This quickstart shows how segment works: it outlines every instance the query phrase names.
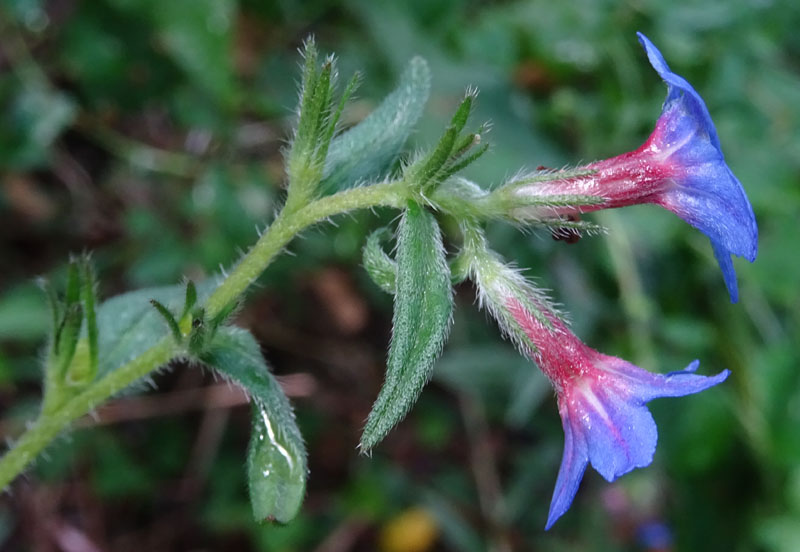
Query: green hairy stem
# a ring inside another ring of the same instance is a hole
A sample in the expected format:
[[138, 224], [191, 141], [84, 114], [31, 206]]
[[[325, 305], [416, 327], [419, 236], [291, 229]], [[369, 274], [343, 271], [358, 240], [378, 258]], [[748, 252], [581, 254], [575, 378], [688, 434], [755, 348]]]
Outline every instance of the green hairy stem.
[[[207, 317], [212, 319], [235, 304], [278, 254], [298, 233], [312, 225], [333, 216], [353, 210], [380, 206], [401, 207], [406, 201], [407, 187], [404, 181], [395, 181], [350, 189], [318, 199], [290, 212], [282, 211], [250, 250], [212, 293], [206, 304]], [[90, 412], [118, 392], [176, 358], [185, 355], [185, 350], [170, 336], [166, 336], [133, 360], [91, 383], [72, 397], [59, 402], [56, 407], [44, 409], [36, 421], [0, 459], [0, 487], [5, 488], [46, 447], [73, 421]]]

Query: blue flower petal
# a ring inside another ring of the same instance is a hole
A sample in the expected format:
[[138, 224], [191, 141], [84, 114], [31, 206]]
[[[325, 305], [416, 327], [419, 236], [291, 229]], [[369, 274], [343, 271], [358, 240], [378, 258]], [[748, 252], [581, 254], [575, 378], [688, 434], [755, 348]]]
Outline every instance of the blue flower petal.
[[675, 213], [709, 237], [733, 303], [739, 300], [735, 274], [730, 256], [735, 255], [744, 257], [751, 262], [756, 259], [758, 231], [752, 207], [740, 183], [725, 163], [716, 130], [703, 99], [686, 80], [672, 72], [659, 51], [645, 35], [637, 33], [652, 66], [668, 86], [668, 92], [656, 130], [657, 146], [680, 170], [673, 187], [661, 194], [656, 202]]
[[559, 408], [562, 418], [562, 424], [565, 435], [565, 442], [562, 460], [556, 482], [554, 493], [552, 498], [545, 530], [549, 530], [556, 521], [569, 509], [576, 494], [588, 463], [588, 450], [581, 428], [577, 426], [578, 422], [564, 412]]
[[645, 467], [652, 462], [658, 438], [656, 425], [645, 403], [655, 398], [684, 396], [702, 391], [725, 380], [729, 374], [727, 370], [710, 377], [694, 374], [699, 364], [695, 360], [685, 370], [664, 374], [651, 373], [621, 359], [597, 353], [593, 366], [595, 370], [571, 381], [571, 387], [559, 392], [559, 409], [565, 434], [565, 447], [545, 529], [549, 528], [567, 511], [573, 500], [588, 463], [609, 482], [636, 468]]
[[675, 371], [665, 374], [652, 373], [622, 359], [603, 355], [602, 369], [614, 379], [618, 387], [626, 389], [630, 396], [637, 398], [642, 405], [656, 398], [669, 397], [678, 397], [697, 393], [723, 382], [730, 374], [729, 370], [724, 370], [714, 376], [702, 376], [695, 373], [700, 363], [696, 359], [683, 370]]
[[613, 388], [597, 386], [595, 404], [587, 404], [587, 413], [591, 426], [591, 435], [587, 438], [589, 450], [589, 460], [594, 469], [603, 477], [610, 482], [636, 468], [648, 466], [652, 461], [657, 441], [657, 428], [651, 414], [638, 397], [628, 400], [616, 393]]
[[718, 262], [723, 275], [723, 278], [729, 293], [732, 303], [738, 303], [738, 286], [735, 271], [729, 250], [712, 240], [711, 242], [714, 255]]
[[712, 143], [717, 149], [721, 149], [716, 130], [704, 101], [691, 85], [682, 77], [672, 72], [657, 47], [641, 32], [637, 32], [637, 36], [647, 55], [651, 65], [668, 86], [668, 94], [663, 108], [675, 100], [684, 100], [691, 112], [701, 121]]

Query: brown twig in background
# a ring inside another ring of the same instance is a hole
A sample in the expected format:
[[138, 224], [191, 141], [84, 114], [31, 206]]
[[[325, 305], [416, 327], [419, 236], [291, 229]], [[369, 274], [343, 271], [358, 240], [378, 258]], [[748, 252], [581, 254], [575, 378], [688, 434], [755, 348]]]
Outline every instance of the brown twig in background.
[[200, 493], [210, 471], [217, 453], [230, 417], [229, 409], [207, 409], [204, 414], [193, 446], [189, 456], [189, 463], [185, 470], [183, 480], [180, 486], [179, 494], [182, 499], [187, 500]]
[[346, 552], [352, 549], [358, 539], [365, 531], [369, 529], [370, 525], [366, 520], [358, 518], [347, 518], [333, 530], [313, 552]]
[[[202, 387], [165, 393], [117, 399], [98, 409], [92, 417], [86, 417], [77, 422], [77, 427], [92, 427], [100, 425], [107, 425], [127, 421], [174, 415], [195, 410], [225, 409], [249, 403], [249, 398], [241, 388], [229, 383], [220, 383]], [[308, 374], [293, 374], [277, 378], [286, 395], [290, 397], [303, 397], [311, 395], [316, 385], [314, 378]]]

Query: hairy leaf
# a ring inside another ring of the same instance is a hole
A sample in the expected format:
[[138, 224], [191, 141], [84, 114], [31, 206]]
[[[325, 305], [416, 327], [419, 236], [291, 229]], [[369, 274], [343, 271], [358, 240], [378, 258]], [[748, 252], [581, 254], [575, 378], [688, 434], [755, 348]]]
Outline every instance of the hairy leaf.
[[361, 439], [360, 448], [367, 452], [384, 438], [390, 429], [404, 417], [431, 376], [433, 365], [443, 346], [450, 326], [453, 305], [449, 271], [438, 225], [434, 217], [416, 203], [410, 202], [400, 222], [397, 241], [397, 274], [392, 337], [388, 358], [385, 383], [369, 416]]
[[[141, 289], [110, 298], [97, 308], [98, 344], [98, 376], [102, 376], [118, 368], [138, 356], [158, 342], [165, 334], [166, 330], [163, 317], [151, 306], [150, 300], [154, 300], [173, 311], [180, 311], [185, 301], [186, 290], [184, 284], [164, 287]], [[196, 286], [199, 301], [204, 301], [218, 283], [214, 277]]]
[[243, 387], [253, 399], [253, 426], [248, 455], [247, 469], [251, 503], [255, 518], [259, 521], [274, 521], [286, 523], [296, 516], [304, 498], [307, 470], [305, 447], [290, 404], [278, 383], [270, 372], [257, 343], [248, 331], [232, 327], [223, 327], [215, 337], [208, 352], [203, 355], [202, 361]]
[[326, 161], [322, 186], [322, 190], [329, 193], [348, 187], [360, 180], [380, 175], [389, 167], [399, 153], [422, 113], [429, 95], [430, 85], [430, 71], [424, 58], [415, 57], [410, 62], [400, 78], [399, 86], [389, 94], [373, 112], [357, 125], [337, 137], [331, 142]]

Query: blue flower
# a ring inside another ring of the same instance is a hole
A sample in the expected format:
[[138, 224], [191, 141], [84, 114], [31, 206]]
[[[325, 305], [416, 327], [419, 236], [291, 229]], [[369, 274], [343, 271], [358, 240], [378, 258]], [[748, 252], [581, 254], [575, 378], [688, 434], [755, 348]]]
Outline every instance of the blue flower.
[[694, 361], [685, 370], [666, 374], [654, 374], [616, 357], [607, 356], [583, 346], [592, 357], [591, 367], [569, 381], [558, 394], [558, 405], [565, 434], [565, 446], [547, 521], [546, 530], [570, 507], [588, 463], [609, 482], [637, 468], [648, 466], [652, 461], [657, 441], [657, 427], [645, 403], [660, 397], [677, 397], [696, 393], [723, 382], [729, 374], [727, 370], [710, 377], [693, 374], [700, 362]]
[[752, 262], [756, 257], [758, 232], [752, 208], [740, 183], [725, 163], [716, 131], [702, 98], [686, 80], [670, 71], [660, 52], [643, 34], [638, 33], [651, 64], [668, 86], [668, 93], [655, 128], [646, 142], [637, 150], [581, 167], [577, 170], [563, 173], [553, 172], [526, 184], [515, 185], [512, 181], [513, 193], [521, 197], [534, 196], [545, 198], [549, 196], [589, 196], [600, 200], [584, 205], [515, 208], [512, 215], [520, 219], [535, 219], [647, 203], [659, 205], [675, 213], [708, 237], [723, 274], [732, 302], [738, 301], [738, 290], [731, 255], [742, 256]]
[[[694, 374], [700, 361], [693, 361], [685, 370], [664, 374], [651, 373], [619, 358], [603, 354], [586, 345], [538, 299], [516, 284], [518, 278], [510, 268], [497, 270], [494, 277], [486, 281], [479, 269], [476, 273], [484, 304], [488, 306], [503, 328], [536, 363], [554, 387], [565, 436], [564, 450], [546, 526], [548, 530], [570, 507], [588, 463], [609, 482], [636, 468], [648, 466], [652, 461], [657, 441], [657, 428], [645, 403], [660, 397], [677, 397], [697, 393], [724, 381], [730, 373], [726, 370], [709, 377]], [[535, 305], [538, 315], [531, 311], [531, 305]]]

